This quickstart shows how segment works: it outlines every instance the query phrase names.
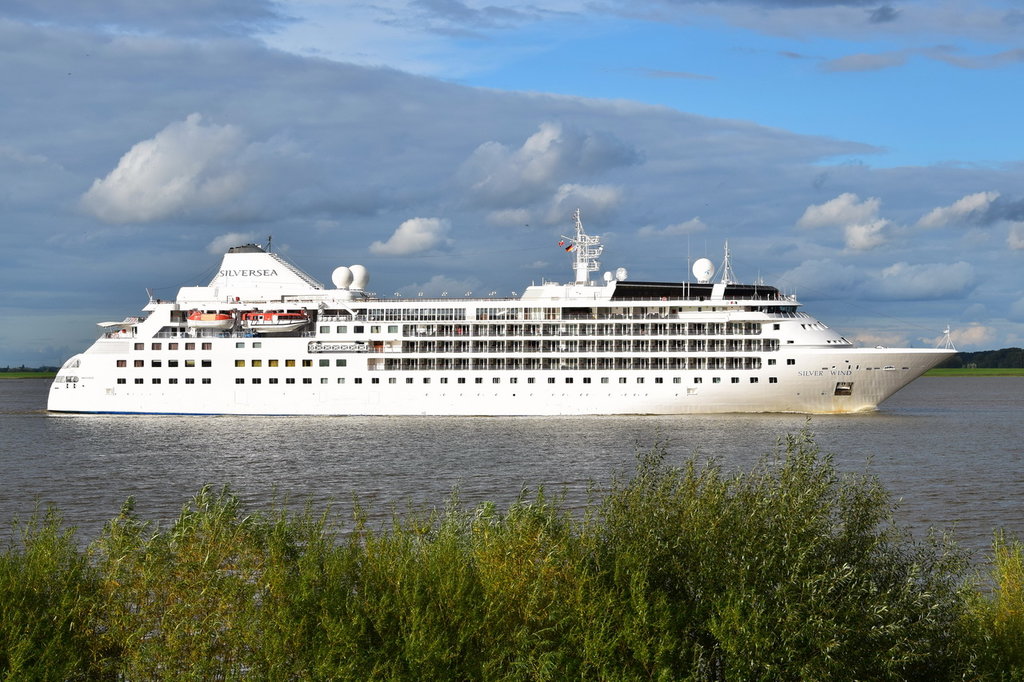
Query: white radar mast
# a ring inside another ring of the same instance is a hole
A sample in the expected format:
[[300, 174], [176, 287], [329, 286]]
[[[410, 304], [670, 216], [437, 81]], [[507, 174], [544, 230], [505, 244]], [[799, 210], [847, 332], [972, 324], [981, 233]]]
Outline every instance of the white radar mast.
[[575, 237], [571, 238], [563, 235], [563, 239], [568, 243], [566, 250], [575, 252], [575, 256], [573, 268], [576, 276], [575, 284], [590, 284], [589, 273], [598, 271], [600, 265], [599, 258], [604, 248], [600, 243], [600, 237], [587, 235], [583, 228], [580, 209], [577, 208], [573, 215], [575, 226]]
[[730, 260], [730, 253], [728, 241], [725, 241], [724, 248], [724, 258], [721, 270], [721, 275], [720, 282], [723, 284], [731, 284], [736, 283], [735, 276], [732, 270]]

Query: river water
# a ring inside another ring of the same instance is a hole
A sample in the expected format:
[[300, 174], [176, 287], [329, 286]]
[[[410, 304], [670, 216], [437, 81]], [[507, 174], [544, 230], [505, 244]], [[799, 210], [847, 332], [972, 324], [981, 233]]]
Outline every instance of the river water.
[[631, 470], [636, 448], [667, 441], [672, 461], [681, 461], [693, 451], [715, 459], [727, 470], [743, 471], [773, 449], [779, 438], [809, 426], [822, 450], [833, 454], [841, 471], [874, 473], [900, 502], [897, 519], [917, 532], [929, 527], [952, 528], [958, 541], [971, 549], [986, 550], [996, 527], [1024, 536], [1024, 377], [923, 377], [868, 414], [805, 417], [801, 415], [728, 415], [657, 417], [492, 418], [236, 417], [57, 415], [44, 410], [49, 381], [0, 379], [0, 523], [29, 515], [36, 503], [56, 505], [85, 542], [95, 537], [128, 496], [135, 496], [137, 512], [145, 519], [170, 520], [203, 484], [228, 485], [250, 509], [266, 508], [275, 497], [296, 505], [309, 500], [319, 511], [331, 503], [343, 522], [355, 495], [377, 523], [412, 505], [443, 506], [454, 488], [467, 505], [490, 499], [503, 508], [526, 486], [564, 495], [566, 505], [579, 509], [586, 503], [589, 487]]

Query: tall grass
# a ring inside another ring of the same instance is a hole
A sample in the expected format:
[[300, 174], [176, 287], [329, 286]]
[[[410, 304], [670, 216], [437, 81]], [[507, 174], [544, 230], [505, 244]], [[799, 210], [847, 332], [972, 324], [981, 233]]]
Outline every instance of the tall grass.
[[733, 473], [694, 456], [673, 467], [662, 444], [638, 455], [633, 475], [606, 482], [581, 515], [542, 491], [525, 491], [504, 511], [489, 503], [468, 509], [454, 494], [443, 508], [396, 514], [386, 527], [372, 529], [356, 504], [354, 529], [343, 534], [325, 510], [246, 512], [230, 490], [203, 487], [173, 522], [161, 525], [138, 519], [130, 499], [84, 551], [55, 511], [36, 512], [0, 559], [0, 672], [9, 679], [461, 679], [506, 680], [600, 679], [730, 680], [833, 679], [1024, 679], [1024, 565], [1021, 543], [996, 535], [992, 581], [980, 579], [962, 551], [940, 534], [919, 541], [897, 526], [889, 493], [872, 477], [842, 475], [806, 432], [791, 435], [749, 472]]

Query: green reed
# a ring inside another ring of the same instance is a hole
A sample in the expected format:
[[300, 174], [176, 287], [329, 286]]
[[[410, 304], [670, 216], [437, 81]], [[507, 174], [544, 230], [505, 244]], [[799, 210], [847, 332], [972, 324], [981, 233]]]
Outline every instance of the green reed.
[[831, 679], [1022, 679], [1024, 664], [1024, 569], [1021, 543], [996, 535], [992, 581], [977, 577], [965, 554], [943, 535], [916, 540], [894, 522], [891, 495], [872, 477], [840, 474], [805, 431], [786, 437], [749, 472], [731, 473], [694, 455], [673, 466], [663, 443], [638, 454], [633, 473], [593, 488], [591, 501], [580, 515], [543, 491], [524, 491], [506, 510], [487, 503], [468, 509], [454, 493], [443, 508], [396, 513], [388, 525], [372, 529], [357, 503], [353, 529], [343, 534], [327, 510], [247, 512], [231, 491], [204, 487], [170, 524], [139, 520], [130, 499], [84, 551], [52, 509], [16, 525], [16, 538], [0, 557], [0, 674], [9, 679], [461, 679], [506, 680], [600, 679], [730, 680]]

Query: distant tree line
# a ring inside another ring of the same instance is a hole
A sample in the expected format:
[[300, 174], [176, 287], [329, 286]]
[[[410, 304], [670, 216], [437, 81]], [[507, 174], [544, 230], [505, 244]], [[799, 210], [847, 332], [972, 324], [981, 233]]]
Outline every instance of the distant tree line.
[[55, 366], [27, 367], [23, 365], [18, 367], [9, 367], [11, 366], [0, 367], [0, 373], [15, 372], [55, 372], [60, 368]]
[[1017, 347], [1013, 347], [996, 350], [969, 352], [961, 352], [939, 365], [940, 368], [1024, 368], [1024, 349]]

